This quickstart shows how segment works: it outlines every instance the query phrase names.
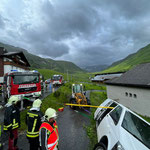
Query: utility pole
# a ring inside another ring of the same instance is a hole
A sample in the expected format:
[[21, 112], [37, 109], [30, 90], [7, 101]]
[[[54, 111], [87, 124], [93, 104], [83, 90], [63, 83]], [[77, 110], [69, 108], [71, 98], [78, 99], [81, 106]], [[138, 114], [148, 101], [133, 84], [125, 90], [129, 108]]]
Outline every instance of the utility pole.
[[67, 81], [69, 82], [68, 69], [67, 71]]
[[51, 71], [52, 69], [52, 61], [51, 63]]

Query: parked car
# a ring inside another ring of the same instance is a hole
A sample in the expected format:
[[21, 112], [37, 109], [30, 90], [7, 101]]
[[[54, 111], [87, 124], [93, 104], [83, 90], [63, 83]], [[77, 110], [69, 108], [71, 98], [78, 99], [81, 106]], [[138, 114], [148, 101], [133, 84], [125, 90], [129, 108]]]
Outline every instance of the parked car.
[[47, 84], [51, 83], [51, 79], [47, 79], [46, 81], [45, 79], [45, 84]]
[[114, 107], [113, 109], [99, 108], [95, 111], [94, 118], [96, 121], [98, 143], [95, 145], [94, 150], [149, 150], [150, 148], [150, 124], [138, 115], [130, 110], [124, 106], [110, 99], [105, 100], [100, 106]]

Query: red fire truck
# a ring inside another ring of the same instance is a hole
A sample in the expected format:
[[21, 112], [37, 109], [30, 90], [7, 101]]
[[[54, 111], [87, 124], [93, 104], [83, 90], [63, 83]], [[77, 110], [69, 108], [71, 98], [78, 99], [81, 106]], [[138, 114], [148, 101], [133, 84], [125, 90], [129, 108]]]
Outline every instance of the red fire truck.
[[24, 98], [25, 97], [31, 100], [32, 101], [36, 98], [40, 96], [41, 94], [41, 88], [40, 73], [36, 71], [20, 72], [14, 71], [10, 71], [12, 72], [7, 73], [4, 75], [3, 88], [3, 96], [6, 103], [7, 101], [7, 99], [12, 95], [17, 95], [20, 100]]
[[55, 85], [62, 85], [63, 83], [63, 76], [61, 75], [53, 75], [52, 80], [52, 84]]

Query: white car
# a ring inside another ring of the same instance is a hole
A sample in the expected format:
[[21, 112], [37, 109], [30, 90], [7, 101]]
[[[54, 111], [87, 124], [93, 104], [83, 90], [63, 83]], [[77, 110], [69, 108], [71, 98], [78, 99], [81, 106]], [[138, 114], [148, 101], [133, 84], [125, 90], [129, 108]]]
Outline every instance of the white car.
[[99, 108], [95, 111], [94, 118], [96, 121], [98, 143], [95, 145], [94, 150], [150, 150], [150, 123], [147, 122], [142, 118], [124, 106], [110, 99], [106, 99], [100, 106], [114, 107], [113, 109], [103, 108]]

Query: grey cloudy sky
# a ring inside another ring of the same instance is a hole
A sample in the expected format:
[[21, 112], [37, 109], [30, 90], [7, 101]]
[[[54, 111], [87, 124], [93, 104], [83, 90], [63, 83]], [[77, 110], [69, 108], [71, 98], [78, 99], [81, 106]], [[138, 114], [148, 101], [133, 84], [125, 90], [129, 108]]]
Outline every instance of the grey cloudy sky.
[[0, 41], [5, 43], [23, 48], [34, 54], [44, 57], [48, 57], [57, 60], [66, 60], [71, 61], [80, 66], [83, 66], [99, 64], [110, 64], [115, 61], [119, 60], [134, 52], [150, 43], [150, 0], [0, 0]]

